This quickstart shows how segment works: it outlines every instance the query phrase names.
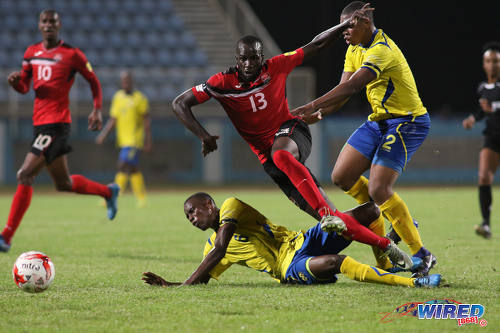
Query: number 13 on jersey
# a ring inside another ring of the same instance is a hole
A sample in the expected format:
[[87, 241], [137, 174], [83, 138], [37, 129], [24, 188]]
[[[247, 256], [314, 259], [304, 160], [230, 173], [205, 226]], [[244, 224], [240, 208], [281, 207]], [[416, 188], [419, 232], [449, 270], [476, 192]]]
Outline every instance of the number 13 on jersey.
[[250, 95], [250, 97], [249, 97], [253, 112], [257, 112], [257, 110], [262, 110], [266, 108], [267, 106], [267, 101], [264, 94], [259, 92], [254, 95]]

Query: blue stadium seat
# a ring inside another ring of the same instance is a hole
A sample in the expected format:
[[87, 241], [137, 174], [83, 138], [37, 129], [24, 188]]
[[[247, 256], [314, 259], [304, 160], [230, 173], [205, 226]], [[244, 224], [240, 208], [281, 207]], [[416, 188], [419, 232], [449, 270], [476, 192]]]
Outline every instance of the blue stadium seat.
[[146, 67], [153, 66], [155, 62], [155, 58], [152, 50], [148, 48], [142, 48], [136, 53], [137, 61], [137, 65]]
[[208, 59], [206, 55], [202, 52], [201, 51], [196, 49], [191, 52], [191, 57], [192, 65], [197, 66], [206, 66], [208, 63]]
[[117, 31], [113, 31], [108, 34], [108, 40], [109, 46], [115, 48], [119, 48], [125, 45], [125, 42], [126, 38], [124, 35]]
[[184, 32], [180, 34], [180, 43], [184, 48], [188, 49], [192, 49], [196, 48], [196, 41], [193, 35], [186, 31], [184, 31]]
[[161, 37], [160, 33], [159, 33], [155, 31], [151, 31], [148, 33], [146, 33], [144, 41], [146, 46], [156, 49], [156, 48], [160, 48], [164, 45], [161, 45], [162, 41], [162, 37]]
[[95, 65], [113, 67], [117, 66], [117, 58], [118, 56], [114, 48], [105, 48], [100, 55], [100, 63]]
[[174, 65], [184, 67], [191, 65], [191, 58], [188, 52], [182, 49], [179, 49], [174, 52], [173, 63]]
[[114, 22], [115, 28], [116, 28], [121, 31], [127, 31], [131, 26], [131, 19], [126, 15], [122, 14], [114, 17]]
[[168, 28], [177, 32], [181, 32], [185, 29], [184, 27], [184, 23], [180, 17], [175, 15], [173, 17], [172, 15], [168, 21]]
[[156, 61], [157, 65], [162, 66], [171, 66], [173, 63], [173, 56], [171, 52], [166, 49], [161, 49], [156, 52]]

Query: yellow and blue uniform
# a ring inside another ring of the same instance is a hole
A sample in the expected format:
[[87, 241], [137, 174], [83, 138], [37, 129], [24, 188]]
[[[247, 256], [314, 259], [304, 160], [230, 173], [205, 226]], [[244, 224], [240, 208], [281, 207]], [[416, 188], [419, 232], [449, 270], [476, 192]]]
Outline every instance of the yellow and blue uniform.
[[377, 29], [373, 34], [371, 41], [366, 47], [362, 45], [350, 45], [346, 53], [344, 67], [344, 72], [354, 72], [361, 68], [366, 68], [375, 74], [376, 78], [366, 85], [366, 95], [372, 109], [367, 121], [355, 131], [347, 142], [359, 151], [373, 163], [389, 167], [400, 173], [403, 171], [413, 154], [423, 142], [430, 129], [430, 118], [419, 96], [414, 78], [406, 59], [398, 47], [381, 29]]
[[131, 94], [127, 94], [124, 90], [118, 90], [115, 94], [112, 100], [110, 116], [116, 120], [116, 139], [117, 145], [120, 149], [119, 160], [132, 165], [137, 165], [138, 161], [138, 151], [144, 146], [144, 124], [143, 126], [144, 117], [148, 111], [149, 105], [147, 97], [137, 90]]
[[[233, 223], [237, 226], [233, 237], [229, 243], [224, 258], [210, 271], [210, 276], [216, 279], [233, 264], [240, 264], [268, 274], [275, 279], [283, 283], [290, 282], [305, 284], [335, 282], [336, 277], [326, 281], [319, 281], [311, 273], [308, 267], [308, 263], [311, 257], [327, 254], [336, 254], [351, 243], [335, 233], [329, 234], [322, 231], [319, 224], [306, 232], [300, 231], [291, 231], [284, 227], [275, 225], [251, 206], [235, 198], [229, 198], [221, 205], [219, 224]], [[204, 257], [213, 249], [216, 236], [215, 231], [207, 241], [204, 250]]]

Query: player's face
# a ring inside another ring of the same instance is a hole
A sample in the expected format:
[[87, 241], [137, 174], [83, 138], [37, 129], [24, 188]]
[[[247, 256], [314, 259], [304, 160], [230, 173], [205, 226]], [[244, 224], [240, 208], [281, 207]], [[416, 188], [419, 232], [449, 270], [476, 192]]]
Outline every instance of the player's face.
[[259, 43], [254, 43], [251, 45], [240, 43], [236, 51], [236, 64], [241, 78], [243, 82], [252, 82], [257, 78], [260, 73], [262, 68], [263, 60], [262, 45]]
[[[343, 34], [344, 40], [345, 40], [347, 44], [353, 45], [357, 45], [363, 42], [364, 36], [365, 36], [364, 29], [364, 22], [357, 20], [356, 24], [352, 25], [346, 29], [344, 30]], [[351, 15], [341, 15], [340, 20], [341, 23], [351, 18]]]
[[488, 50], [484, 53], [483, 58], [483, 68], [485, 72], [488, 77], [493, 77], [498, 78], [500, 75], [500, 52], [499, 52], [492, 50]]
[[131, 75], [126, 74], [128, 75], [123, 75], [121, 79], [121, 85], [122, 89], [128, 92], [130, 92], [132, 91], [133, 83]]
[[196, 199], [192, 199], [185, 203], [184, 208], [184, 212], [187, 218], [191, 224], [200, 229], [204, 231], [213, 226], [214, 222], [214, 208], [210, 201], [205, 201]]
[[38, 28], [41, 32], [44, 39], [57, 39], [59, 31], [61, 25], [58, 13], [48, 13], [42, 13], [39, 18]]

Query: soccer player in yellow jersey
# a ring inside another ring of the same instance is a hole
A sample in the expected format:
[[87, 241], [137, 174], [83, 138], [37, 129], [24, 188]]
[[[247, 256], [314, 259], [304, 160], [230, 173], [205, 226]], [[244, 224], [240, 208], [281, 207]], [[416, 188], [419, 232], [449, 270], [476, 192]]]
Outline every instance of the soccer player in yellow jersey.
[[[366, 95], [373, 111], [366, 122], [353, 133], [340, 153], [332, 172], [332, 181], [354, 198], [361, 204], [373, 200], [379, 205], [383, 215], [390, 221], [397, 235], [392, 234], [395, 238], [399, 235], [408, 246], [413, 256], [421, 258], [425, 264], [417, 274], [425, 276], [436, 262], [436, 258], [424, 247], [418, 231], [407, 206], [397, 193], [393, 191], [393, 186], [414, 153], [424, 140], [430, 130], [430, 118], [420, 99], [412, 73], [402, 52], [383, 30], [375, 28], [372, 10], [364, 17], [356, 18], [351, 26], [343, 32], [344, 38], [349, 46], [346, 53], [343, 73], [339, 84], [326, 94], [291, 112], [302, 117], [309, 123], [314, 123], [326, 115], [337, 110], [353, 95], [366, 87]], [[340, 21], [350, 20], [354, 11], [365, 6], [364, 2], [356, 1], [346, 5], [341, 14]], [[384, 218], [380, 217], [378, 233], [384, 234]], [[386, 260], [382, 259], [377, 262], [380, 267], [385, 268], [391, 264]], [[370, 169], [369, 181], [362, 174]]]
[[133, 82], [131, 72], [124, 70], [121, 74], [121, 85], [122, 89], [116, 92], [112, 100], [110, 114], [110, 118], [102, 131], [96, 139], [96, 144], [102, 144], [112, 129], [116, 126], [116, 136], [117, 144], [120, 148], [118, 167], [118, 172], [115, 177], [115, 181], [120, 187], [124, 191], [130, 178], [130, 181], [132, 190], [138, 201], [139, 207], [144, 206], [146, 198], [145, 184], [143, 175], [139, 168], [139, 154], [141, 150], [149, 152], [152, 146], [151, 123], [148, 111], [149, 105], [147, 97], [137, 90], [133, 90]]
[[[424, 277], [414, 278], [402, 277], [368, 265], [360, 263], [348, 256], [337, 254], [352, 242], [334, 232], [329, 233], [322, 230], [320, 223], [306, 231], [291, 231], [282, 226], [275, 225], [258, 211], [247, 204], [235, 198], [226, 199], [219, 210], [210, 194], [199, 192], [190, 196], [184, 203], [184, 213], [191, 224], [202, 230], [213, 229], [213, 233], [205, 244], [204, 259], [196, 270], [184, 283], [167, 281], [152, 272], [143, 273], [143, 280], [148, 284], [162, 286], [189, 285], [207, 283], [212, 278], [216, 279], [233, 264], [239, 264], [268, 274], [276, 280], [282, 283], [310, 284], [333, 283], [337, 281], [336, 274], [341, 273], [357, 281], [416, 287], [438, 287], [442, 277], [438, 274]], [[357, 207], [345, 213], [368, 225], [381, 214], [375, 203], [371, 202]]]

